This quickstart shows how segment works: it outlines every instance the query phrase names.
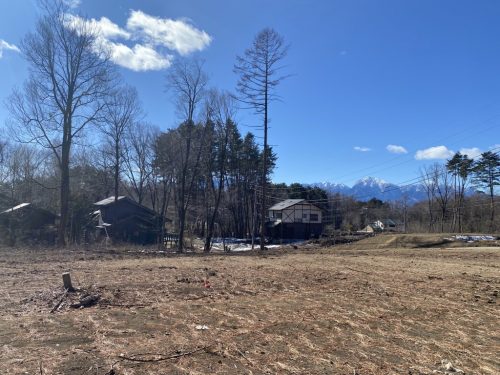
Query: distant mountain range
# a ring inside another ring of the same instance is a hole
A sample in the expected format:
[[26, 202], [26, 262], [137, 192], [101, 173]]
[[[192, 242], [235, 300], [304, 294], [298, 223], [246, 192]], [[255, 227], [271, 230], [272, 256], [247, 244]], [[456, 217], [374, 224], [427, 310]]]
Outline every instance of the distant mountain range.
[[399, 186], [374, 177], [365, 177], [357, 182], [351, 187], [344, 184], [339, 184], [328, 182], [322, 182], [307, 184], [309, 186], [315, 186], [321, 188], [330, 193], [339, 193], [343, 195], [351, 196], [360, 201], [367, 201], [373, 198], [379, 199], [383, 201], [394, 201], [401, 200], [406, 196], [408, 203], [411, 204], [427, 199], [425, 187], [421, 184], [417, 184], [404, 186]]

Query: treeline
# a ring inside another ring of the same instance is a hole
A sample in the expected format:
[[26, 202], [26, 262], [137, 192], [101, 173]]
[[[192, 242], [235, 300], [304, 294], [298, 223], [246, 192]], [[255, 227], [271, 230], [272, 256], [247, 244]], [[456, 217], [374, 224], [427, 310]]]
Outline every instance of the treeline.
[[271, 203], [276, 203], [284, 199], [306, 199], [322, 209], [326, 235], [339, 231], [349, 232], [359, 230], [376, 221], [390, 219], [398, 223], [398, 228], [407, 232], [487, 232], [494, 233], [500, 226], [498, 215], [495, 209], [500, 199], [496, 194], [500, 181], [500, 156], [495, 150], [484, 152], [475, 160], [458, 152], [443, 164], [436, 163], [422, 169], [418, 183], [426, 190], [427, 199], [420, 202], [413, 202], [404, 196], [398, 201], [384, 201], [374, 198], [367, 201], [359, 201], [350, 196], [338, 194], [330, 194], [320, 188], [307, 186], [297, 183], [289, 184], [275, 184], [270, 187], [269, 199]]
[[[351, 197], [329, 196], [322, 189], [304, 187], [299, 184], [271, 186], [270, 179], [277, 158], [267, 143], [268, 102], [277, 97], [273, 90], [285, 76], [280, 75], [280, 62], [288, 53], [283, 38], [272, 29], [265, 29], [257, 35], [251, 47], [236, 59], [234, 70], [239, 77], [236, 95], [210, 88], [208, 77], [200, 60], [178, 60], [169, 68], [165, 83], [178, 110], [179, 126], [164, 132], [147, 122], [136, 90], [124, 83], [90, 23], [72, 23], [65, 1], [43, 2], [44, 10], [33, 31], [22, 40], [21, 50], [29, 67], [28, 80], [6, 100], [10, 116], [0, 139], [0, 205], [4, 210], [24, 201], [59, 214], [57, 241], [60, 246], [82, 242], [82, 228], [89, 224], [89, 213], [93, 211], [93, 203], [110, 196], [126, 195], [151, 208], [163, 219], [157, 228], [159, 241], [167, 230], [177, 232], [180, 238], [178, 251], [184, 251], [186, 233], [205, 238], [205, 251], [209, 251], [214, 236], [248, 237], [264, 231], [266, 210], [272, 203], [287, 198], [302, 198], [310, 200], [324, 210], [329, 229], [357, 230], [377, 218], [396, 218], [405, 222], [408, 231], [484, 231], [499, 228], [495, 212], [495, 189], [500, 179], [498, 153], [486, 153], [476, 162], [458, 153], [444, 165], [434, 165], [423, 170], [421, 179], [426, 188], [428, 200], [415, 205], [408, 202], [385, 203], [380, 201], [358, 202]], [[263, 119], [264, 146], [260, 147], [253, 133], [240, 134], [235, 118], [241, 104], [252, 109]], [[484, 194], [467, 195], [469, 185], [483, 190]], [[166, 218], [172, 220], [167, 229]]]
[[[261, 81], [251, 70], [261, 71], [259, 63], [270, 67], [284, 57], [286, 50], [278, 57], [265, 48], [282, 49], [282, 38], [273, 29], [265, 29], [257, 35], [253, 44], [235, 64], [235, 70], [244, 84], [240, 90], [241, 97], [209, 87], [208, 77], [200, 60], [177, 59], [169, 69], [165, 83], [178, 110], [179, 126], [163, 132], [147, 122], [136, 90], [123, 82], [91, 23], [73, 23], [65, 1], [41, 2], [43, 9], [34, 31], [22, 39], [21, 50], [29, 67], [29, 77], [21, 89], [16, 89], [6, 101], [10, 116], [0, 139], [0, 206], [9, 208], [18, 203], [27, 202], [59, 214], [57, 241], [60, 246], [82, 241], [82, 229], [88, 222], [93, 203], [110, 196], [126, 195], [151, 208], [163, 219], [157, 230], [159, 241], [167, 229], [179, 233], [179, 252], [184, 249], [186, 232], [205, 237], [205, 250], [209, 252], [213, 236], [230, 235], [242, 237], [257, 232], [261, 221], [257, 212], [263, 203], [256, 200], [255, 185], [262, 185], [272, 173], [276, 157], [270, 147], [260, 147], [253, 133], [241, 134], [236, 123], [237, 99], [263, 116], [267, 127], [268, 101], [273, 99], [272, 89], [281, 80], [272, 76], [280, 69], [267, 70]], [[166, 228], [166, 217], [171, 220], [170, 228]], [[270, 62], [266, 60], [270, 55], [275, 59]]]

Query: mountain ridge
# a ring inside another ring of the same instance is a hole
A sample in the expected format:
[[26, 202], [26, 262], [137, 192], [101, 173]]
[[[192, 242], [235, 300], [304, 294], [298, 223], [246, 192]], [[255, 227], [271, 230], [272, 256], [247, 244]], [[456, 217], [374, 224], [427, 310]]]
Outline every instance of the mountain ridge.
[[327, 181], [305, 184], [306, 186], [318, 187], [330, 193], [334, 194], [339, 193], [343, 195], [351, 196], [360, 201], [367, 201], [373, 198], [379, 199], [383, 201], [396, 201], [406, 199], [410, 204], [419, 202], [427, 198], [425, 188], [422, 184], [413, 184], [400, 186], [375, 177], [364, 177], [351, 186], [344, 184], [339, 184]]

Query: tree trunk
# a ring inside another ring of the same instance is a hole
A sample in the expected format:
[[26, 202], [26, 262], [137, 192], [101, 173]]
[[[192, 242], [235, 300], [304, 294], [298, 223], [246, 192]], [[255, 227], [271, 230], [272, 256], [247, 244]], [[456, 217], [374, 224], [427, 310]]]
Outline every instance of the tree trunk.
[[58, 231], [58, 245], [62, 247], [66, 246], [66, 230], [68, 219], [69, 205], [70, 187], [69, 164], [70, 146], [70, 142], [66, 136], [65, 138], [67, 139], [63, 141], [62, 147], [61, 160], [61, 172], [60, 195], [60, 221]]
[[265, 76], [266, 80], [264, 90], [265, 90], [264, 107], [264, 140], [263, 161], [262, 184], [262, 196], [261, 217], [260, 250], [264, 250], [265, 246], [265, 236], [266, 214], [266, 198], [267, 176], [267, 152], [268, 130], [268, 86], [267, 81], [268, 77], [267, 68], [266, 66], [266, 72]]
[[494, 230], [494, 218], [495, 214], [494, 199], [494, 186], [492, 182], [490, 185], [490, 231], [493, 232]]
[[119, 187], [119, 178], [120, 166], [120, 162], [119, 157], [120, 159], [119, 140], [115, 138], [115, 155], [114, 176], [114, 194], [115, 198], [114, 199], [116, 203], [118, 201]]

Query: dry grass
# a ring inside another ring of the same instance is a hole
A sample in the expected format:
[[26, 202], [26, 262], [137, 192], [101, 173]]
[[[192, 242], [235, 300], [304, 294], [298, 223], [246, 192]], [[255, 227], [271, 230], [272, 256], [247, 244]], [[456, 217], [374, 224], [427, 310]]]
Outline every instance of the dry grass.
[[[498, 293], [500, 286], [500, 247], [393, 249], [397, 242], [387, 237], [375, 246], [372, 238], [360, 243], [328, 249], [281, 250], [264, 255], [157, 256], [122, 251], [108, 252], [86, 251], [0, 250], [0, 374], [106, 374], [113, 368], [116, 374], [414, 374], [445, 373], [441, 361], [448, 360], [468, 374], [500, 374], [498, 355], [500, 347]], [[99, 293], [102, 298], [96, 306], [83, 309], [71, 309], [69, 305], [76, 297], [71, 295], [56, 313], [49, 313], [62, 294], [61, 273], [70, 270], [75, 285]], [[197, 330], [196, 325], [206, 325], [209, 330]], [[205, 287], [207, 277], [211, 288]]]

